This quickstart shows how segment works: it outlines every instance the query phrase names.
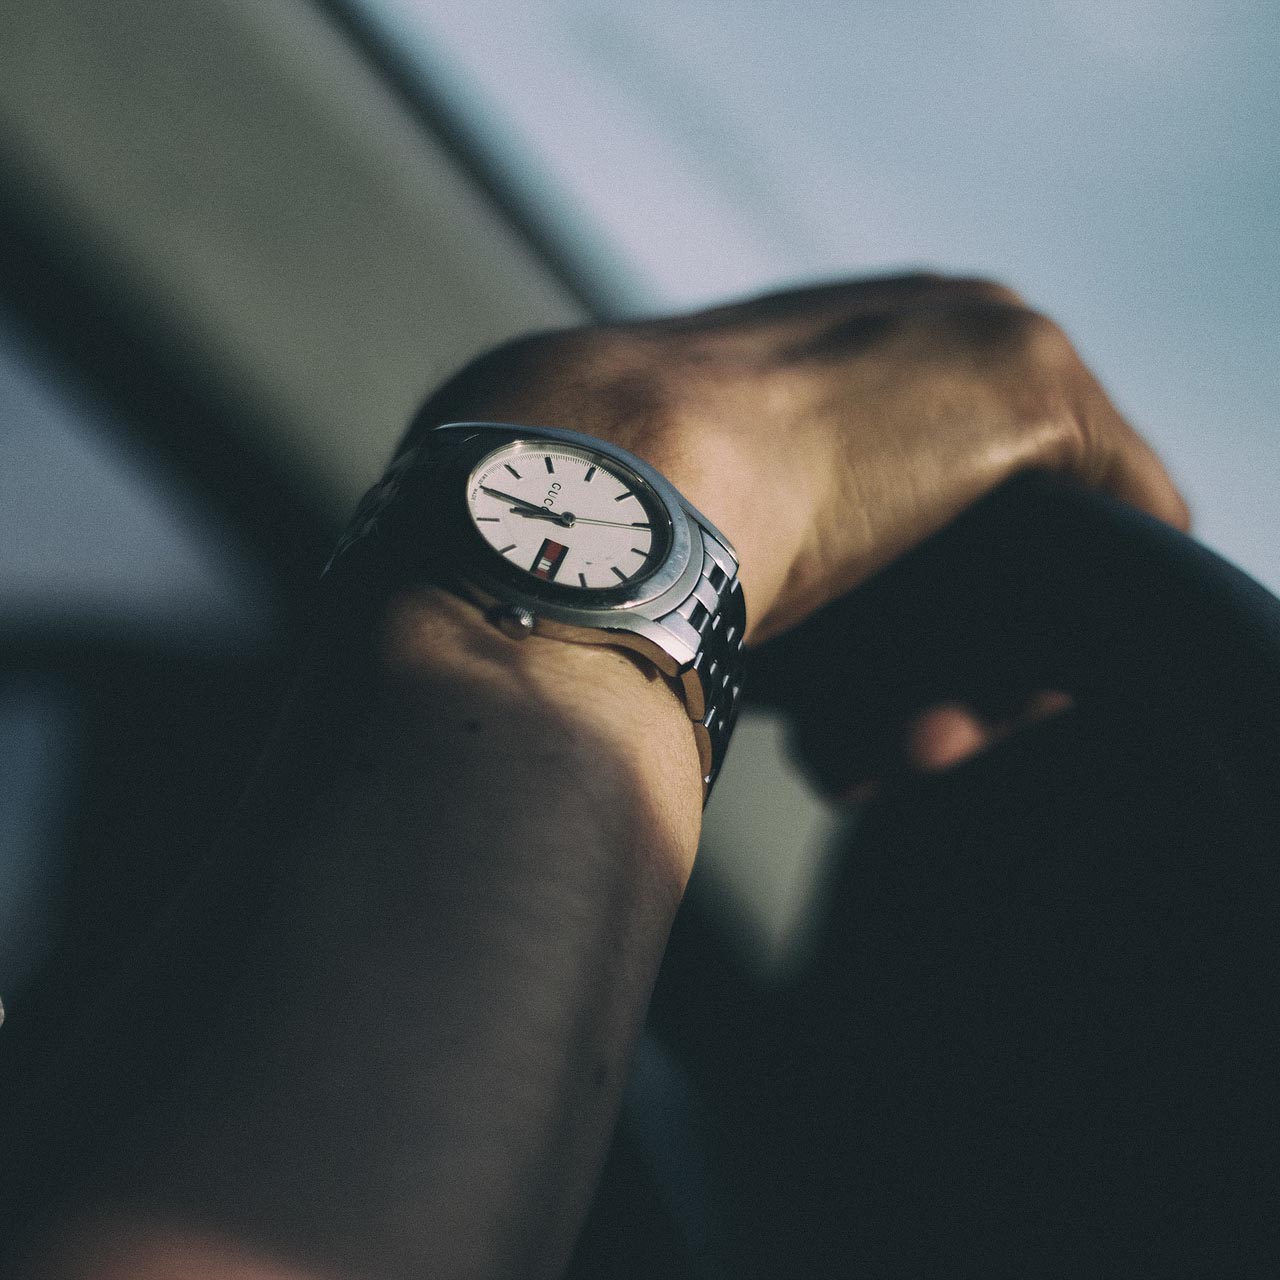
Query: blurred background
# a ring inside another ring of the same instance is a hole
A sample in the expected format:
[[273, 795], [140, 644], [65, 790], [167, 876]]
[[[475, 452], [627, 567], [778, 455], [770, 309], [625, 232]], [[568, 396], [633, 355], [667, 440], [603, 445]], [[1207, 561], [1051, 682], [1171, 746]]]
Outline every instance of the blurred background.
[[[12, 1013], [51, 950], [55, 985], [110, 966], [215, 830], [253, 758], [328, 545], [425, 392], [470, 355], [517, 332], [586, 319], [688, 307], [802, 280], [924, 267], [1003, 279], [1063, 324], [1124, 410], [1160, 449], [1193, 505], [1200, 537], [1267, 584], [1280, 589], [1280, 352], [1279, 20], [1269, 6], [1241, 1], [1057, 0], [1042, 5], [836, 2], [515, 0], [9, 0], [0, 19], [0, 992]], [[748, 715], [712, 808], [695, 891], [725, 923], [741, 960], [766, 982], [793, 964], [822, 893], [825, 854], [845, 823], [784, 768], [781, 727]]]

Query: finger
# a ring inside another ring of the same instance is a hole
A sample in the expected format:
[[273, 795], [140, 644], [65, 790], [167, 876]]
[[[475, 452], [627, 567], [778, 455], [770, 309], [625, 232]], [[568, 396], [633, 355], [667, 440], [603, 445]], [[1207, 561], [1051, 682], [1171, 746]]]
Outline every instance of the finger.
[[936, 772], [948, 769], [985, 749], [993, 739], [993, 732], [983, 720], [969, 708], [958, 704], [944, 704], [930, 709], [916, 717], [907, 725], [904, 734], [904, 750], [907, 760], [915, 769], [925, 772]]
[[1034, 694], [1014, 715], [993, 719], [970, 706], [957, 703], [938, 704], [909, 721], [904, 734], [904, 751], [909, 764], [923, 772], [939, 772], [959, 764], [1022, 730], [1050, 719], [1072, 708], [1076, 704], [1070, 695], [1060, 690], [1045, 690]]
[[884, 777], [895, 774], [903, 762], [912, 773], [941, 773], [960, 765], [1019, 732], [1061, 714], [1075, 705], [1074, 699], [1062, 691], [1049, 690], [1037, 693], [1014, 715], [993, 719], [971, 706], [960, 703], [940, 703], [909, 718], [901, 731], [901, 762], [883, 760], [879, 772], [871, 776], [857, 774], [838, 779], [827, 777], [825, 789], [835, 803], [863, 805], [875, 798], [882, 786]]

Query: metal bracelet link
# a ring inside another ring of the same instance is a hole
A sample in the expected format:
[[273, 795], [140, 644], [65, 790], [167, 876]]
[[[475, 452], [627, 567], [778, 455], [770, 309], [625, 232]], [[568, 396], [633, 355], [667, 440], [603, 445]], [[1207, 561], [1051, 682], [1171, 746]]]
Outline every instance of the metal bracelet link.
[[691, 670], [694, 681], [685, 680], [687, 706], [698, 739], [705, 784], [708, 794], [720, 770], [739, 710], [743, 667], [743, 636], [746, 618], [745, 603], [734, 556], [707, 529], [703, 528], [704, 558], [702, 572], [687, 598], [659, 621], [686, 637], [690, 631], [696, 633], [695, 654]]

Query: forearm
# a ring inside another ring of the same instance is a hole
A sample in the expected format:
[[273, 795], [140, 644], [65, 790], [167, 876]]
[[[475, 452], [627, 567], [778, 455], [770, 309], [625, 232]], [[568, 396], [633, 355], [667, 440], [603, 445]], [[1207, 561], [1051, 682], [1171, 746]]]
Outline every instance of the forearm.
[[[435, 592], [399, 602], [383, 616], [361, 673], [322, 643], [303, 694], [236, 831], [231, 862], [258, 869], [241, 890], [255, 914], [236, 981], [209, 1008], [211, 1056], [191, 1055], [159, 1095], [142, 1099], [123, 1161], [99, 1160], [104, 1175], [74, 1208], [89, 1215], [99, 1242], [132, 1221], [133, 1268], [181, 1224], [337, 1275], [554, 1275], [565, 1261], [611, 1127], [629, 1054], [696, 843], [701, 789], [691, 727], [674, 693], [618, 651], [542, 640], [508, 641], [462, 602]], [[336, 717], [318, 703], [344, 673], [359, 705]], [[75, 1245], [85, 1276], [105, 1275], [91, 1243]], [[334, 751], [322, 739], [338, 727], [344, 741]]]
[[[162, 980], [148, 996], [140, 974], [122, 988], [69, 1078], [50, 1077], [45, 1112], [62, 1114], [62, 1169], [89, 1163], [101, 1172], [64, 1203], [106, 1225], [109, 1188], [117, 1221], [144, 1222], [123, 1275], [145, 1276], [139, 1251], [180, 1221], [302, 1261], [296, 1275], [551, 1274], [565, 1253], [612, 1116], [623, 1069], [696, 840], [700, 786], [691, 727], [676, 697], [617, 652], [545, 641], [508, 642], [463, 604], [437, 603], [384, 616], [378, 645], [348, 620], [345, 639], [320, 644], [280, 745], [225, 849], [146, 963]], [[1044, 466], [1098, 485], [1178, 524], [1187, 512], [1159, 462], [1112, 406], [1058, 329], [998, 285], [912, 276], [799, 291], [691, 317], [528, 338], [473, 363], [434, 397], [407, 438], [412, 450], [442, 421], [479, 419], [562, 425], [631, 451], [669, 478], [737, 546], [753, 644], [799, 625], [1016, 471]], [[257, 1274], [204, 1260], [186, 1268], [205, 1277]], [[411, 555], [420, 544], [382, 530], [376, 542]], [[137, 1117], [113, 1130], [94, 1116]]]

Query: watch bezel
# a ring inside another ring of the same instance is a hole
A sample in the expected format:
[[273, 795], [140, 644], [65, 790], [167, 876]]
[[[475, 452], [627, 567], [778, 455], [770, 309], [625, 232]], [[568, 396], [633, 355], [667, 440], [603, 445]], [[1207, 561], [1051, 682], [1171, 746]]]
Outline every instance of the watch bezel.
[[[441, 461], [436, 502], [447, 527], [459, 534], [452, 550], [454, 575], [489, 599], [526, 607], [540, 616], [580, 626], [617, 626], [619, 619], [678, 589], [701, 570], [701, 541], [681, 495], [658, 471], [624, 450], [596, 438], [561, 429], [506, 424], [460, 423], [434, 429], [438, 441], [448, 437], [453, 447]], [[615, 587], [585, 588], [540, 580], [505, 558], [483, 536], [472, 519], [468, 498], [471, 475], [486, 457], [526, 442], [531, 453], [548, 443], [559, 443], [596, 454], [635, 480], [647, 500], [643, 503], [663, 525], [652, 530], [655, 548], [664, 542], [666, 549], [655, 551], [653, 568]]]

